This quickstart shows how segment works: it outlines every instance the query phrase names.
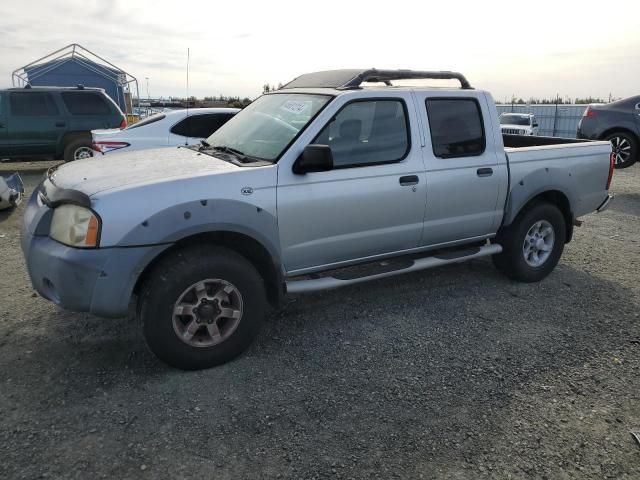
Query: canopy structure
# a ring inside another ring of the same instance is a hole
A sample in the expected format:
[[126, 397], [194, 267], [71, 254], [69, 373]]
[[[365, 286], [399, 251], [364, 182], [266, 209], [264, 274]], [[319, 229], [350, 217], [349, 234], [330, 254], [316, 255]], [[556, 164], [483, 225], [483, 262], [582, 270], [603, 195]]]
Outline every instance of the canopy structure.
[[118, 105], [126, 113], [130, 113], [133, 109], [132, 97], [135, 97], [139, 105], [139, 93], [138, 82], [136, 78], [105, 59], [78, 44], [73, 43], [34, 61], [12, 72], [12, 82], [14, 87], [23, 87], [27, 85], [38, 86], [75, 86], [79, 84], [89, 87], [102, 88]]

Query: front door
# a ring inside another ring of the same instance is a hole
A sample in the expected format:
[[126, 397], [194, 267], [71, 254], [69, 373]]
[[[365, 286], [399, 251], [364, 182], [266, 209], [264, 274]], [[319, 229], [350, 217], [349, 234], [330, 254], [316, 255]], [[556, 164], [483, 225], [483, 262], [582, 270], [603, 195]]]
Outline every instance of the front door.
[[498, 155], [505, 155], [500, 142], [500, 153], [493, 137], [493, 124], [497, 125], [497, 118], [494, 122], [484, 97], [469, 96], [463, 92], [416, 92], [416, 96], [426, 130], [426, 144], [423, 151], [426, 168], [428, 191], [424, 229], [422, 244], [426, 246], [444, 244], [477, 237], [483, 237], [495, 232], [499, 223], [502, 207], [497, 205], [501, 187], [505, 188], [508, 182], [505, 162], [498, 162]]
[[419, 136], [412, 128], [417, 122], [410, 95], [401, 91], [379, 98], [361, 99], [350, 101], [338, 98], [332, 107], [337, 110], [310, 143], [330, 145], [334, 158], [334, 170], [297, 175], [292, 172], [290, 162], [279, 163], [277, 203], [280, 238], [284, 266], [289, 273], [298, 273], [320, 267], [337, 266], [342, 263], [417, 247], [421, 236], [425, 206], [426, 188], [424, 165], [421, 157]]
[[9, 92], [9, 121], [8, 136], [14, 155], [49, 154], [55, 154], [61, 138], [67, 128], [66, 119], [56, 104], [51, 93], [35, 91], [26, 91], [16, 92]]

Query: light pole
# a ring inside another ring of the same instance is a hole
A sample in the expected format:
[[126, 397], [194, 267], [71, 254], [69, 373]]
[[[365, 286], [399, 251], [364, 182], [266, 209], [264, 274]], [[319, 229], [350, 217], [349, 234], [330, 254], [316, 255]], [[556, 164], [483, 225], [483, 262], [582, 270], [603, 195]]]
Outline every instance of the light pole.
[[146, 81], [147, 95], [149, 103], [150, 102], [149, 85], [149, 77], [145, 77]]

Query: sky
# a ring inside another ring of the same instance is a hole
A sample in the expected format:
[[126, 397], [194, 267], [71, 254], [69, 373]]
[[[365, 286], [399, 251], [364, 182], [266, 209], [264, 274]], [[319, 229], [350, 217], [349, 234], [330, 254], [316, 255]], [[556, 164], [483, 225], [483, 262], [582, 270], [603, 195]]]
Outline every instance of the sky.
[[475, 1], [381, 1], [355, 2], [326, 0], [315, 2], [281, 0], [277, 2], [166, 0], [3, 0], [0, 5], [0, 87], [11, 86], [11, 71], [68, 44], [77, 42], [139, 78], [141, 97], [147, 97], [146, 76], [149, 80], [149, 94], [153, 97], [186, 96], [187, 48], [190, 52], [190, 96], [226, 95], [256, 98], [265, 84], [284, 83], [305, 72], [341, 68], [406, 68], [424, 70], [453, 70], [463, 72], [474, 87], [489, 90], [496, 99], [540, 97], [623, 97], [640, 94], [640, 3], [636, 0], [581, 1], [549, 0]]

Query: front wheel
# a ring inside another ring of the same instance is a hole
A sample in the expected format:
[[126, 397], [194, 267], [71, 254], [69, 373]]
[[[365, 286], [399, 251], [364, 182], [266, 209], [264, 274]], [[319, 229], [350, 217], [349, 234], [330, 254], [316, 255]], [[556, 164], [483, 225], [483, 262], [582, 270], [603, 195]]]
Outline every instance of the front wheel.
[[615, 168], [618, 169], [626, 168], [633, 165], [637, 161], [639, 152], [638, 149], [638, 143], [636, 139], [628, 133], [620, 132], [616, 132], [606, 137], [606, 140], [610, 141], [612, 145], [612, 150], [615, 156]]
[[152, 352], [165, 363], [181, 369], [192, 370], [207, 368], [227, 362], [242, 353], [249, 345], [257, 334], [264, 318], [267, 304], [263, 279], [249, 261], [234, 251], [222, 247], [196, 246], [176, 251], [163, 259], [149, 276], [140, 296], [140, 315], [142, 319], [145, 338]]
[[496, 240], [503, 248], [503, 252], [493, 256], [494, 265], [503, 273], [512, 279], [527, 283], [540, 281], [550, 274], [557, 264], [563, 251], [566, 237], [566, 227], [563, 215], [556, 206], [548, 203], [538, 203], [520, 214], [511, 225], [502, 230]]

